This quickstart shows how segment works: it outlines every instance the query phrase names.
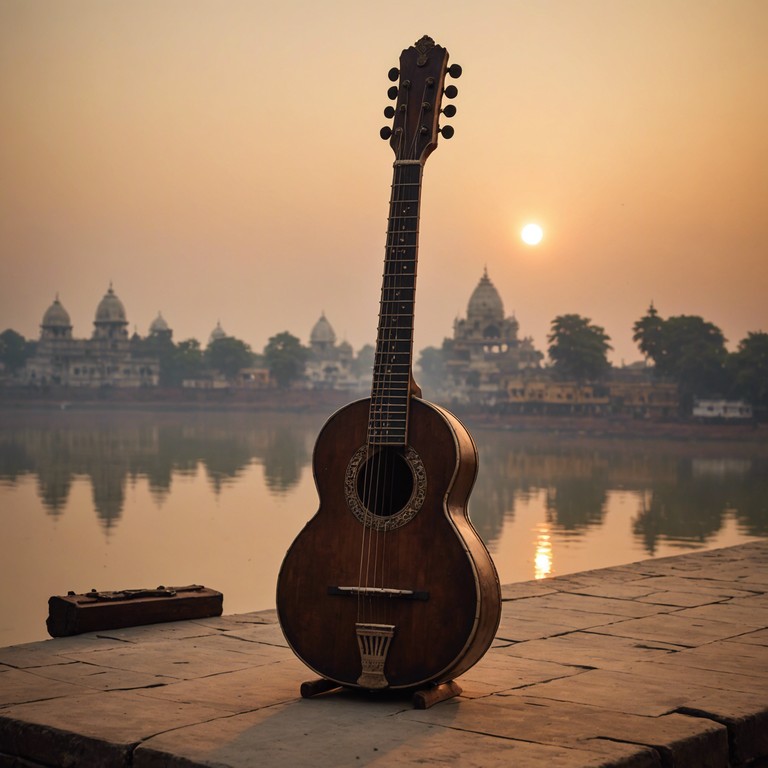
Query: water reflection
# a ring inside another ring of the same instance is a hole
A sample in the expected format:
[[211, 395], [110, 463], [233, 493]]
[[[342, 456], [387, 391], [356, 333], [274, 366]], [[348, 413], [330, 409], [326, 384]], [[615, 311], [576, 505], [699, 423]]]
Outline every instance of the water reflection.
[[[547, 528], [561, 540], [582, 537], [588, 530], [604, 526], [612, 492], [628, 493], [636, 502], [637, 511], [631, 526], [632, 533], [648, 555], [655, 555], [661, 540], [703, 544], [721, 530], [728, 516], [734, 516], [744, 534], [755, 536], [768, 535], [768, 459], [764, 446], [713, 444], [702, 446], [689, 443], [593, 440], [492, 431], [474, 431], [481, 455], [481, 470], [471, 501], [472, 518], [483, 538], [493, 546], [506, 522], [514, 520], [517, 504], [543, 489]], [[537, 543], [536, 560], [541, 553]]]
[[768, 531], [768, 474], [765, 461], [741, 459], [682, 459], [675, 460], [673, 477], [658, 482], [643, 497], [642, 509], [633, 522], [633, 532], [643, 540], [646, 551], [654, 555], [660, 539], [703, 543], [720, 530], [727, 515], [734, 515], [743, 531], [750, 535], [766, 535]]
[[[45, 638], [44, 611], [48, 596], [72, 589], [114, 589], [165, 583], [204, 583], [223, 592], [228, 614], [273, 607], [275, 582], [283, 554], [318, 505], [310, 469], [311, 451], [325, 415], [215, 412], [197, 413], [12, 412], [0, 410], [0, 517], [5, 535], [0, 539], [0, 603], [6, 608], [0, 626], [0, 646]], [[471, 518], [492, 552], [503, 584], [608, 566], [696, 547], [726, 546], [768, 533], [768, 446], [610, 440], [473, 429], [480, 455], [480, 471], [470, 501]]]
[[[731, 516], [746, 535], [768, 535], [768, 462], [765, 451], [756, 451], [754, 446], [709, 446], [707, 450], [688, 444], [563, 439], [553, 436], [474, 430], [481, 457], [481, 467], [470, 505], [474, 525], [492, 549], [506, 527], [514, 522], [517, 506], [543, 494], [544, 518], [537, 529], [534, 560], [537, 578], [552, 572], [552, 536], [564, 542], [605, 526], [613, 492], [628, 494], [637, 504], [628, 532], [650, 556], [657, 552], [661, 541], [685, 542], [693, 547], [709, 541]], [[19, 418], [19, 424], [0, 429], [0, 481], [12, 486], [25, 476], [35, 476], [40, 503], [51, 518], [62, 516], [76, 478], [88, 478], [94, 510], [105, 532], [113, 531], [124, 511], [127, 489], [144, 477], [158, 506], [172, 492], [174, 479], [195, 474], [200, 466], [216, 496], [239, 480], [253, 464], [261, 465], [265, 487], [274, 496], [288, 496], [309, 469], [312, 448], [323, 417], [274, 414], [209, 413], [174, 414], [103, 414], [67, 412]]]
[[553, 551], [549, 523], [544, 523], [537, 526], [536, 534], [536, 546], [534, 558], [534, 578], [537, 580], [547, 577], [552, 573], [553, 567]]
[[299, 483], [310, 454], [308, 443], [316, 431], [315, 424], [289, 417], [225, 414], [180, 414], [175, 419], [153, 414], [81, 415], [50, 415], [45, 419], [38, 415], [29, 425], [0, 429], [0, 479], [11, 486], [28, 474], [36, 477], [39, 498], [45, 511], [53, 518], [59, 517], [66, 506], [75, 478], [86, 477], [90, 483], [94, 510], [105, 531], [109, 532], [120, 519], [125, 505], [126, 487], [145, 477], [152, 496], [159, 505], [171, 493], [174, 477], [194, 474], [201, 465], [215, 494], [238, 480], [252, 463], [262, 464], [265, 484], [273, 495], [284, 495]]

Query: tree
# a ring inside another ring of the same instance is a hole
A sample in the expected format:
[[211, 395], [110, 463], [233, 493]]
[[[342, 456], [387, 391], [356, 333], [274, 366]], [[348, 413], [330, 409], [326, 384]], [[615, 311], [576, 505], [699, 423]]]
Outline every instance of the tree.
[[161, 358], [160, 381], [163, 386], [177, 387], [182, 386], [184, 380], [200, 377], [204, 368], [204, 362], [200, 342], [193, 338], [182, 341], [175, 345], [171, 355], [166, 359]]
[[665, 320], [652, 315], [649, 309], [649, 314], [635, 324], [635, 338], [654, 364], [654, 372], [656, 376], [677, 382], [682, 412], [689, 412], [692, 407], [694, 397], [723, 395], [728, 388], [725, 365], [728, 354], [725, 345], [725, 338], [718, 327], [698, 316], [683, 315], [670, 317]]
[[429, 346], [421, 350], [418, 361], [418, 366], [421, 373], [421, 383], [425, 389], [437, 390], [444, 384], [445, 376], [444, 352], [440, 348]]
[[204, 359], [208, 367], [219, 371], [228, 379], [234, 379], [239, 371], [252, 365], [253, 361], [253, 354], [249, 345], [242, 341], [233, 337], [224, 337], [213, 341], [209, 344], [205, 352]]
[[640, 350], [644, 355], [648, 359], [654, 360], [658, 352], [663, 332], [663, 328], [664, 322], [651, 302], [646, 315], [635, 323], [633, 327], [634, 332], [633, 336], [633, 340], [637, 343]]
[[264, 350], [264, 358], [273, 378], [281, 389], [288, 389], [292, 383], [303, 375], [309, 352], [307, 348], [302, 345], [299, 339], [288, 332], [284, 331], [270, 338]]
[[34, 348], [34, 344], [26, 341], [22, 335], [10, 328], [0, 333], [0, 363], [4, 364], [7, 371], [13, 373], [25, 366], [28, 357], [33, 353]]
[[352, 371], [356, 376], [372, 378], [373, 369], [375, 357], [375, 347], [371, 344], [366, 344], [362, 346], [353, 360], [351, 366]]
[[747, 399], [756, 411], [768, 412], [768, 333], [762, 332], [749, 332], [746, 338], [741, 340], [736, 351], [729, 356], [726, 365], [731, 381], [731, 393], [737, 397]]
[[547, 338], [549, 343], [548, 352], [556, 374], [562, 379], [574, 379], [580, 382], [597, 380], [605, 376], [611, 368], [607, 358], [607, 352], [612, 349], [608, 342], [610, 338], [600, 326], [592, 325], [590, 319], [576, 314], [567, 314], [556, 317], [551, 323], [551, 332]]

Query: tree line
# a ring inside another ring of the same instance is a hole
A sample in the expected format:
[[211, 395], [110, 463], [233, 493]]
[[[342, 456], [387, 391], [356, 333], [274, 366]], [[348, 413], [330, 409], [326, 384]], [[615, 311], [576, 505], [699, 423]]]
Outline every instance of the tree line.
[[[718, 327], [699, 316], [681, 315], [662, 318], [652, 303], [645, 314], [633, 324], [633, 339], [649, 364], [655, 379], [677, 384], [682, 410], [690, 413], [694, 398], [714, 398], [743, 399], [760, 411], [768, 411], [768, 332], [749, 332], [732, 353], [727, 350], [725, 337]], [[552, 322], [548, 350], [554, 374], [558, 377], [580, 381], [599, 381], [610, 376], [611, 367], [607, 359], [611, 339], [602, 328], [579, 314], [557, 316]]]
[[[130, 341], [132, 353], [155, 358], [159, 361], [159, 380], [162, 387], [181, 387], [184, 380], [202, 378], [215, 371], [232, 381], [243, 368], [265, 367], [280, 388], [287, 388], [303, 375], [310, 350], [296, 337], [286, 331], [271, 337], [261, 353], [257, 353], [245, 342], [234, 337], [226, 337], [213, 340], [204, 349], [197, 339], [191, 338], [176, 343], [167, 335], [153, 335], [143, 338], [135, 337]], [[28, 359], [35, 354], [38, 342], [26, 339], [13, 329], [7, 329], [0, 334], [0, 362], [7, 373], [14, 375], [23, 369]]]
[[[658, 380], [677, 384], [682, 411], [690, 413], [694, 398], [714, 398], [741, 399], [751, 404], [757, 413], [768, 414], [768, 333], [760, 331], [748, 333], [733, 353], [727, 350], [725, 337], [718, 327], [699, 316], [683, 315], [662, 318], [652, 303], [645, 314], [633, 324], [633, 339], [649, 365], [651, 375]], [[549, 364], [548, 371], [557, 379], [582, 383], [602, 382], [610, 378], [613, 370], [607, 355], [612, 349], [609, 335], [589, 318], [578, 314], [564, 314], [553, 318], [547, 339]], [[449, 353], [446, 344], [441, 348], [429, 347], [421, 352], [420, 365], [427, 377], [439, 382]]]
[[[732, 353], [727, 350], [725, 337], [718, 327], [699, 316], [681, 315], [662, 318], [652, 303], [644, 315], [633, 324], [633, 337], [656, 379], [676, 383], [683, 411], [690, 412], [694, 398], [717, 397], [746, 400], [758, 413], [768, 413], [768, 332], [749, 332]], [[203, 349], [199, 341], [192, 338], [175, 343], [167, 336], [134, 337], [132, 344], [137, 353], [155, 357], [160, 361], [160, 386], [179, 387], [185, 379], [199, 378], [215, 370], [232, 380], [245, 367], [266, 367], [278, 387], [286, 389], [303, 376], [310, 350], [295, 336], [285, 330], [271, 337], [261, 353], [254, 352], [248, 344], [234, 337], [216, 339]], [[612, 367], [607, 356], [612, 347], [605, 329], [580, 314], [565, 314], [554, 317], [547, 339], [550, 371], [555, 378], [583, 383], [604, 381], [611, 375]], [[28, 340], [11, 328], [0, 333], [0, 362], [10, 375], [20, 370], [35, 351], [37, 342]], [[426, 379], [440, 374], [447, 355], [445, 344], [443, 349], [428, 347], [421, 351], [419, 364]], [[354, 362], [361, 375], [372, 365], [373, 347], [366, 344]]]

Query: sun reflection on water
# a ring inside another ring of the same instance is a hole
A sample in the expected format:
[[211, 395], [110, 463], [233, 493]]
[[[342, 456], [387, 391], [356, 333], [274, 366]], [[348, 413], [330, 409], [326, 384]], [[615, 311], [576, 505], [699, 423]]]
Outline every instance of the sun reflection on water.
[[536, 545], [534, 559], [534, 578], [537, 580], [545, 578], [551, 574], [553, 566], [553, 558], [550, 528], [547, 523], [541, 523], [535, 528], [536, 534]]

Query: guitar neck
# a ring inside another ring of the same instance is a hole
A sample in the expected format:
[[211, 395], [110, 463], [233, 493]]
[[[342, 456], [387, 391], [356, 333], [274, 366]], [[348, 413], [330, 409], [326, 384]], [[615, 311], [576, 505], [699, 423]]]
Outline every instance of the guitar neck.
[[389, 214], [385, 258], [368, 427], [368, 444], [406, 446], [407, 438], [413, 347], [414, 307], [417, 267], [419, 216], [423, 165], [419, 160], [407, 161], [395, 161]]

